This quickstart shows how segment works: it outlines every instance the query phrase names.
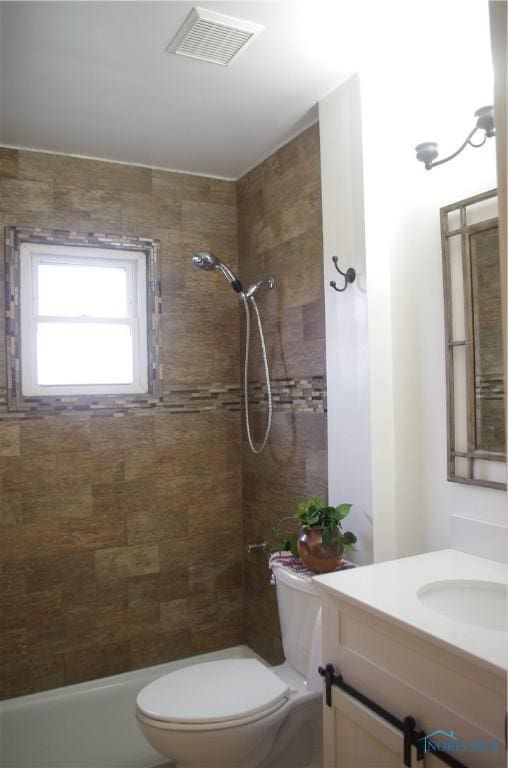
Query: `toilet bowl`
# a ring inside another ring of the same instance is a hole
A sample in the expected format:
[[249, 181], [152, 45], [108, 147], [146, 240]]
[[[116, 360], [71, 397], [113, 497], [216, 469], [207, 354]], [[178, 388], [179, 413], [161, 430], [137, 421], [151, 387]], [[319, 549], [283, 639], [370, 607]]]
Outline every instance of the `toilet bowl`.
[[[139, 727], [150, 744], [163, 755], [173, 760], [179, 768], [319, 768], [321, 745], [321, 683], [317, 682], [318, 650], [320, 646], [320, 618], [319, 599], [310, 581], [282, 566], [275, 566], [273, 570], [275, 580], [286, 662], [278, 667], [268, 667], [256, 658], [222, 660], [192, 665], [170, 673], [152, 682], [138, 694], [136, 712]], [[316, 667], [316, 675], [309, 675], [309, 662]]]

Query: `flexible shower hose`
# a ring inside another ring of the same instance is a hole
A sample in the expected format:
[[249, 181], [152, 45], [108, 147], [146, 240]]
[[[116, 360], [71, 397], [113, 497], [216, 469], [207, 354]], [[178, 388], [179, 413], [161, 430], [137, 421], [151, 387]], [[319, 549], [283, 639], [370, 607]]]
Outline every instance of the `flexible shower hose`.
[[[254, 454], [260, 454], [263, 450], [267, 442], [271, 427], [272, 413], [272, 397], [268, 363], [263, 331], [260, 317], [256, 302], [252, 295], [249, 299], [244, 295], [242, 296], [245, 309], [246, 323], [245, 355], [244, 372], [245, 411], [246, 419], [246, 428], [249, 445]], [[249, 300], [254, 308], [259, 334], [263, 360], [268, 402], [268, 417], [266, 429], [263, 439], [259, 447], [256, 448], [253, 442], [250, 426], [249, 407], [248, 380], [248, 372], [250, 341], [250, 317]]]

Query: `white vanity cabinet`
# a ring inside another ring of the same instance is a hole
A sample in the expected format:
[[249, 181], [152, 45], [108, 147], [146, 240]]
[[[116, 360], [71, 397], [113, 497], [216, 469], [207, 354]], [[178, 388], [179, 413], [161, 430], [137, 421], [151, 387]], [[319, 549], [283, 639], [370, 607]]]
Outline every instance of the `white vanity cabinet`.
[[[345, 683], [399, 720], [411, 715], [416, 722], [416, 729], [429, 735], [438, 730], [452, 735], [437, 735], [434, 741], [451, 745], [449, 753], [468, 768], [506, 768], [505, 724], [507, 691], [505, 666], [498, 658], [508, 637], [505, 632], [497, 631], [491, 650], [495, 663], [487, 660], [488, 649], [475, 656], [456, 644], [478, 643], [482, 633], [453, 621], [446, 631], [446, 618], [441, 619], [441, 637], [432, 632], [433, 615], [424, 610], [422, 620], [418, 619], [419, 606], [412, 606], [409, 593], [415, 586], [410, 577], [400, 589], [407, 589], [407, 624], [402, 619], [404, 595], [394, 591], [380, 609], [375, 592], [383, 595], [382, 580], [389, 570], [388, 563], [358, 569], [354, 572], [331, 574], [314, 580], [321, 594], [323, 618], [323, 664], [332, 664]], [[398, 768], [404, 766], [404, 733], [336, 685], [331, 686], [331, 706], [324, 705], [324, 768]], [[424, 758], [413, 746], [410, 766], [442, 767], [446, 765], [428, 751]], [[398, 611], [389, 612], [391, 598], [398, 602]], [[444, 630], [451, 634], [453, 642], [443, 642]], [[375, 581], [369, 589], [368, 574], [368, 570]], [[473, 639], [466, 639], [468, 631]]]

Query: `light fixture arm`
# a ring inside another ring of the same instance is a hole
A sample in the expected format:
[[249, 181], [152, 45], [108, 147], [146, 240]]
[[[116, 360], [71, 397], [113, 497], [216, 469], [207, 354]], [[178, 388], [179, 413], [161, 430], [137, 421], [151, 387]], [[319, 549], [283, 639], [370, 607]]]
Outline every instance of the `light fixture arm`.
[[[474, 148], [482, 147], [488, 138], [495, 136], [495, 130], [492, 105], [478, 109], [475, 113], [477, 120], [476, 124], [459, 148], [447, 157], [438, 160], [438, 145], [434, 142], [424, 142], [415, 147], [417, 160], [423, 162], [426, 169], [430, 170], [435, 167], [443, 164], [457, 157], [465, 148], [468, 144]], [[483, 140], [479, 143], [475, 143], [471, 140], [478, 130], [484, 131]]]
[[[478, 129], [476, 125], [473, 130], [469, 134], [461, 146], [454, 152], [448, 156], [442, 159], [431, 162], [426, 162], [424, 167], [428, 170], [445, 163], [453, 159], [461, 153], [469, 143], [472, 147], [476, 145], [471, 144], [471, 139]], [[480, 144], [475, 146], [481, 146]]]

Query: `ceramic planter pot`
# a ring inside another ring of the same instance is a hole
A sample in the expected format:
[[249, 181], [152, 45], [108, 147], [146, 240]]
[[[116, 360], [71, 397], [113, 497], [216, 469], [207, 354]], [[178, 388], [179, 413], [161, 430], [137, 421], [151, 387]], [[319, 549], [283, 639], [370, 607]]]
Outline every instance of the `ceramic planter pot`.
[[325, 573], [330, 572], [336, 569], [342, 558], [343, 551], [341, 547], [336, 543], [330, 547], [324, 546], [322, 540], [322, 528], [318, 527], [304, 527], [298, 539], [297, 545], [299, 556], [306, 566], [312, 571], [316, 573]]

